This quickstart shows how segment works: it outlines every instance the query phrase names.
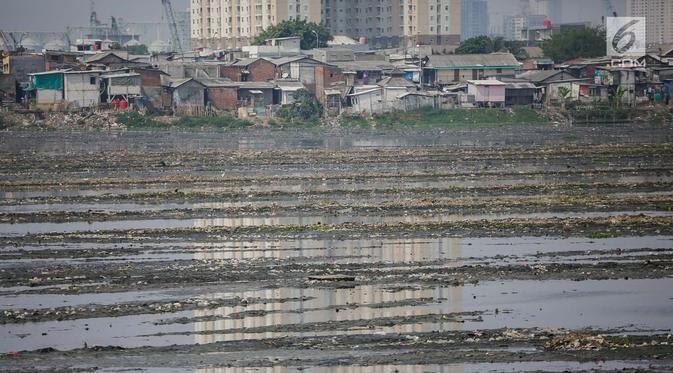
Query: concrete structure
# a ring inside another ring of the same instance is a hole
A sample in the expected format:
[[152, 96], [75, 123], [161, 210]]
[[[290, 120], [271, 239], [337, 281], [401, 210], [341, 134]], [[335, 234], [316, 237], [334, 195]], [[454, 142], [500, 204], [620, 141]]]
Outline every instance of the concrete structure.
[[471, 38], [483, 35], [488, 35], [489, 29], [488, 18], [489, 20], [488, 9], [488, 4], [487, 0], [462, 0], [461, 9], [461, 40], [465, 40]]
[[468, 95], [473, 96], [474, 98], [474, 103], [479, 106], [497, 107], [501, 107], [505, 105], [506, 89], [506, 84], [497, 80], [468, 80]]
[[646, 17], [647, 21], [647, 44], [658, 43], [669, 43], [673, 42], [673, 1], [669, 0], [627, 0], [627, 15], [635, 17]]
[[250, 45], [254, 38], [265, 29], [286, 20], [298, 19], [321, 23], [321, 2], [313, 0], [191, 0], [190, 10], [191, 14], [191, 28], [192, 46], [197, 47], [208, 46], [218, 48], [232, 48]]
[[101, 71], [52, 71], [42, 73], [30, 74], [31, 84], [36, 92], [36, 103], [40, 106], [49, 107], [59, 103], [64, 102], [77, 108], [86, 108], [97, 107], [100, 103], [100, 79]]
[[90, 108], [99, 106], [100, 102], [100, 82], [101, 71], [69, 71], [63, 73], [64, 83], [64, 97], [66, 101], [80, 108]]

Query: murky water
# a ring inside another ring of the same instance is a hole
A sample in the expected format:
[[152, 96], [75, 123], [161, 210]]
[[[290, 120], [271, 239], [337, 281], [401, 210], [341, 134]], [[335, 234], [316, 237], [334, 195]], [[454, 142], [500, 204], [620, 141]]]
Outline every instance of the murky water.
[[[625, 330], [668, 331], [673, 330], [673, 278], [652, 280], [570, 281], [517, 281], [493, 282], [455, 287], [435, 287], [404, 290], [378, 286], [360, 286], [342, 289], [292, 288], [202, 294], [203, 299], [240, 297], [269, 299], [312, 298], [304, 301], [259, 304], [183, 312], [32, 323], [3, 326], [4, 339], [0, 343], [0, 352], [57, 346], [61, 349], [79, 348], [84, 345], [117, 345], [126, 347], [157, 346], [272, 338], [287, 336], [350, 335], [386, 333], [416, 333], [437, 331], [540, 327], [577, 329], [590, 328], [606, 330], [620, 328]], [[485, 312], [479, 321], [473, 321], [468, 315], [465, 322], [414, 322], [413, 318], [473, 311]], [[411, 322], [388, 326], [363, 327], [350, 325], [348, 321], [377, 321], [400, 317], [411, 318]], [[239, 312], [262, 311], [264, 316], [233, 316]], [[412, 308], [407, 301], [418, 301]], [[140, 294], [127, 294], [137, 299]], [[194, 321], [178, 322], [182, 318]]]
[[[671, 132], [623, 128], [613, 134], [588, 129], [530, 128], [511, 133], [471, 129], [413, 135], [384, 133], [365, 136], [351, 132], [337, 138], [324, 135], [265, 132], [267, 137], [245, 133], [215, 134], [170, 133], [161, 138], [146, 133], [66, 134], [0, 133], [0, 157], [22, 159], [24, 163], [0, 165], [0, 214], [23, 214], [30, 223], [0, 223], [0, 317], [22, 309], [46, 316], [24, 324], [9, 317], [0, 327], [0, 353], [52, 347], [63, 351], [95, 346], [148, 347], [212, 345], [219, 342], [274, 341], [289, 338], [352, 336], [336, 350], [297, 347], [274, 350], [271, 343], [250, 351], [212, 351], [202, 357], [211, 362], [162, 365], [160, 360], [143, 361], [143, 353], [128, 352], [128, 361], [103, 361], [107, 353], [101, 350], [101, 371], [236, 373], [251, 369], [223, 367], [253, 364], [255, 372], [311, 371], [317, 372], [535, 371], [657, 369], [653, 358], [631, 361], [613, 357], [603, 362], [535, 361], [476, 363], [469, 360], [452, 365], [397, 365], [335, 366], [341, 357], [380, 358], [414, 350], [403, 346], [361, 349], [353, 336], [433, 336], [432, 332], [468, 332], [534, 328], [640, 334], [670, 333], [673, 327], [673, 274], [670, 270], [673, 236], [663, 224], [642, 232], [636, 227], [604, 226], [606, 239], [589, 239], [584, 229], [569, 230], [562, 238], [535, 231], [505, 232], [498, 238], [477, 229], [455, 238], [435, 229], [427, 235], [391, 232], [380, 239], [361, 230], [356, 237], [346, 232], [330, 235], [223, 234], [134, 236], [127, 231], [184, 228], [206, 233], [210, 227], [251, 228], [353, 224], [368, 225], [415, 224], [431, 228], [433, 223], [507, 219], [600, 218], [623, 216], [673, 218], [666, 200], [655, 198], [672, 195], [664, 183], [673, 181], [669, 153], [656, 154], [639, 145], [624, 151], [611, 145], [643, 142], [652, 146], [673, 140]], [[491, 208], [456, 210], [375, 210], [378, 205], [400, 201], [451, 202], [460, 198], [476, 201], [496, 198], [527, 206], [521, 213], [493, 213]], [[559, 211], [525, 202], [558, 194], [596, 197], [597, 203], [585, 207], [570, 203]], [[544, 352], [534, 345], [493, 346], [487, 348], [516, 360]], [[41, 223], [47, 213], [89, 214], [76, 221]], [[570, 130], [579, 139], [573, 144], [586, 153], [556, 153]], [[625, 196], [645, 201], [630, 212], [609, 202]], [[330, 273], [356, 277], [351, 281], [314, 280]], [[298, 361], [297, 365], [268, 367], [278, 358]], [[587, 274], [602, 266], [608, 269], [596, 280]], [[370, 205], [359, 214], [341, 205]], [[565, 265], [556, 273], [545, 275], [549, 265]], [[519, 268], [523, 276], [507, 276], [508, 267]], [[302, 366], [308, 355], [321, 363]], [[155, 305], [179, 305], [155, 311]], [[52, 312], [75, 312], [62, 318]], [[126, 313], [118, 310], [131, 305], [137, 307]], [[453, 281], [453, 273], [463, 273], [459, 281]], [[45, 242], [38, 234], [53, 233]], [[166, 199], [151, 194], [169, 192]], [[121, 214], [106, 219], [104, 212]], [[40, 158], [31, 164], [33, 150]], [[332, 214], [320, 213], [327, 205]], [[455, 347], [470, 351], [469, 345]]]

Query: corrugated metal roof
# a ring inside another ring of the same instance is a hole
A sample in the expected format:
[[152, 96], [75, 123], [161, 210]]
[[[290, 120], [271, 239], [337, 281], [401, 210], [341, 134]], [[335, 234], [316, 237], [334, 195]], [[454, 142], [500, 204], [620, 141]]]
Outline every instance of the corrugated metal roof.
[[474, 85], [493, 86], [505, 86], [506, 84], [497, 80], [468, 80], [467, 82]]
[[393, 64], [385, 61], [344, 61], [342, 62], [334, 62], [333, 64], [340, 68], [344, 71], [375, 71], [379, 70], [384, 71], [392, 71], [397, 67]]
[[202, 84], [207, 87], [237, 87], [238, 83], [231, 80], [227, 78], [198, 78], [194, 79], [196, 80]]
[[519, 63], [513, 55], [509, 53], [494, 53], [490, 54], [475, 54], [453, 55], [435, 55], [429, 56], [430, 60], [428, 66], [439, 69], [444, 68], [469, 67], [518, 67]]
[[282, 90], [294, 90], [305, 89], [304, 83], [303, 85], [302, 82], [294, 80], [276, 80], [275, 82], [276, 86]]
[[244, 89], [270, 89], [274, 88], [274, 84], [269, 82], [237, 82], [239, 88]]

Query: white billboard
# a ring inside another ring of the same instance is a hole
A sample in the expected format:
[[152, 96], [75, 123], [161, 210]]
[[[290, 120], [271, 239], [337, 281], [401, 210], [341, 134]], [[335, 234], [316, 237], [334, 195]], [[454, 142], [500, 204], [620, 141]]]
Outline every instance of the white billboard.
[[616, 57], [638, 57], [646, 55], [646, 17], [608, 17], [606, 21], [607, 51], [607, 56]]

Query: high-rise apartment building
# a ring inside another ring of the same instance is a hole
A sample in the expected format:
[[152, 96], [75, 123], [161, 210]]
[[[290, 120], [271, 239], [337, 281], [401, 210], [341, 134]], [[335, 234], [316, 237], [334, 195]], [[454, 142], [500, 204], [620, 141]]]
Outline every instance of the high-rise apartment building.
[[484, 35], [488, 35], [489, 31], [489, 25], [488, 4], [487, 0], [462, 0], [461, 7], [461, 40], [465, 40], [471, 38]]
[[318, 23], [323, 22], [333, 35], [345, 35], [355, 39], [364, 38], [373, 47], [387, 47], [410, 46], [418, 44], [457, 44], [460, 38], [461, 28], [461, 0], [191, 0], [192, 32], [192, 39], [195, 46], [203, 45], [224, 48], [248, 45], [263, 29], [288, 19], [301, 19]]
[[284, 20], [299, 19], [321, 23], [321, 5], [319, 1], [313, 0], [191, 0], [192, 41], [194, 46], [208, 46], [220, 48], [229, 48], [249, 45], [255, 37], [263, 30]]
[[647, 43], [669, 43], [673, 42], [673, 0], [627, 0], [627, 15], [635, 17], [646, 17], [647, 23]]

